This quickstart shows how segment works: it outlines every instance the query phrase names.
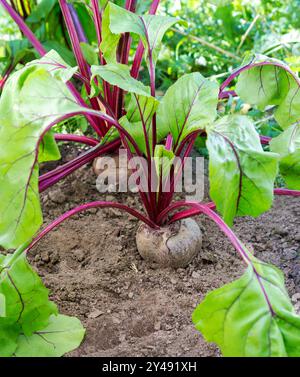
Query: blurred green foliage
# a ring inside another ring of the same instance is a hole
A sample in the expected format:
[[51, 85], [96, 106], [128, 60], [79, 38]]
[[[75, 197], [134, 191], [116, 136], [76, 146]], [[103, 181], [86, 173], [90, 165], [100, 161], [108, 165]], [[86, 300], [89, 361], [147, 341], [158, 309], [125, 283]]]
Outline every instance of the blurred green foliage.
[[[296, 71], [300, 69], [300, 0], [236, 0], [232, 1], [222, 0], [166, 0], [162, 2], [161, 12], [174, 15], [188, 21], [188, 28], [183, 30], [187, 37], [175, 32], [169, 32], [165, 41], [165, 48], [159, 70], [160, 86], [163, 91], [175, 80], [185, 72], [199, 71], [206, 76], [217, 75], [228, 72], [240, 64], [245, 54], [250, 51], [275, 57], [288, 62]], [[235, 56], [235, 58], [220, 52], [203, 44], [195, 38], [199, 38]]]
[[[220, 81], [233, 69], [241, 64], [243, 58], [249, 51], [274, 57], [284, 60], [296, 71], [300, 71], [300, 0], [162, 0], [159, 9], [159, 13], [176, 16], [186, 21], [188, 26], [182, 26], [167, 33], [157, 69], [157, 79], [158, 95], [162, 94], [172, 83], [185, 73], [199, 70], [206, 77], [213, 76]], [[43, 44], [47, 50], [54, 48], [70, 66], [76, 64], [57, 0], [11, 0], [12, 4]], [[0, 6], [0, 78], [11, 65], [16, 68], [37, 57], [36, 53], [4, 10]], [[86, 35], [89, 45], [86, 50], [92, 52], [97, 50], [96, 34], [91, 24], [92, 20], [88, 8], [89, 0], [71, 0], [75, 8]], [[255, 110], [250, 110], [249, 115], [254, 118], [260, 131], [267, 136], [275, 136], [278, 127], [271, 118]], [[66, 122], [58, 127], [60, 132], [91, 132], [85, 119]], [[223, 110], [227, 112], [246, 111], [242, 104], [231, 98]], [[150, 0], [138, 0], [138, 12], [143, 13], [149, 8]], [[147, 70], [141, 70], [141, 79], [148, 83]], [[133, 38], [132, 55], [139, 40]], [[117, 4], [123, 6], [126, 0], [112, 0]], [[102, 6], [108, 0], [99, 0]]]

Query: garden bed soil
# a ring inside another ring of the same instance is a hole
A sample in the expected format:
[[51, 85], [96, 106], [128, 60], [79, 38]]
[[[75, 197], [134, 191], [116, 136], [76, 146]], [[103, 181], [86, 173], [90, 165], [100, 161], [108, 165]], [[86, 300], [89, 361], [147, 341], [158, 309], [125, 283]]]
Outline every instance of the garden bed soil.
[[[203, 216], [196, 217], [203, 232], [203, 245], [197, 256], [186, 269], [159, 268], [142, 260], [136, 249], [135, 238], [138, 221], [126, 214], [114, 209], [94, 209], [77, 215], [52, 232], [30, 252], [29, 258], [50, 290], [52, 300], [56, 302], [61, 313], [79, 317], [86, 328], [86, 337], [80, 348], [72, 352], [69, 356], [219, 356], [220, 352], [215, 345], [207, 344], [199, 333], [195, 330], [191, 320], [191, 313], [207, 292], [239, 277], [245, 268], [233, 248], [214, 224]], [[299, 221], [300, 211], [300, 198], [276, 197], [272, 210], [256, 219], [248, 218], [240, 218], [235, 221], [234, 230], [238, 235], [254, 252], [260, 259], [272, 263], [281, 268], [285, 275], [287, 288], [299, 312], [300, 306], [300, 259], [299, 255], [300, 233]], [[104, 195], [97, 192], [92, 167], [86, 166], [42, 194], [45, 225], [67, 210], [85, 202], [96, 200], [115, 200], [142, 208], [136, 195], [112, 194]], [[68, 160], [80, 151], [65, 146], [64, 160]]]

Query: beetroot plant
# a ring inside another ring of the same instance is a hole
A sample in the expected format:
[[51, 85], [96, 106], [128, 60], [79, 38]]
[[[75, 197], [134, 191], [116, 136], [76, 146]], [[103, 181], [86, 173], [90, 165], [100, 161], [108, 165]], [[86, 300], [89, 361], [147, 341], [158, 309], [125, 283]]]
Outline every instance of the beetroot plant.
[[[76, 67], [68, 66], [55, 51], [51, 51], [42, 58], [32, 62], [12, 75], [5, 85], [0, 104], [0, 214], [0, 244], [6, 249], [18, 249], [1, 260], [0, 309], [0, 350], [7, 355], [31, 353], [22, 341], [24, 334], [32, 340], [34, 355], [53, 354], [53, 344], [58, 343], [56, 355], [74, 347], [52, 336], [52, 345], [36, 334], [54, 318], [51, 330], [55, 329], [55, 311], [50, 304], [43, 305], [43, 310], [36, 310], [29, 305], [42, 305], [43, 301], [32, 296], [30, 302], [25, 299], [25, 267], [17, 270], [17, 262], [29, 268], [24, 255], [38, 243], [46, 234], [73, 215], [91, 208], [118, 208], [137, 218], [141, 223], [137, 235], [137, 247], [143, 257], [175, 267], [186, 265], [200, 248], [201, 233], [197, 224], [191, 218], [202, 213], [215, 222], [232, 244], [247, 266], [245, 274], [239, 279], [208, 294], [192, 315], [194, 323], [208, 341], [217, 343], [225, 356], [300, 356], [300, 318], [295, 312], [285, 289], [283, 275], [277, 268], [259, 260], [236, 236], [231, 229], [235, 216], [258, 216], [271, 208], [274, 194], [299, 196], [300, 144], [300, 79], [284, 63], [261, 56], [255, 56], [246, 60], [242, 67], [233, 72], [221, 86], [197, 73], [186, 74], [170, 87], [161, 99], [155, 96], [155, 75], [160, 43], [165, 32], [179, 20], [173, 18], [151, 15], [140, 15], [109, 2], [102, 11], [95, 11], [95, 24], [101, 21], [100, 53], [103, 60], [87, 68], [88, 77], [84, 75], [81, 59]], [[144, 213], [122, 203], [99, 201], [87, 203], [68, 211], [38, 233], [42, 220], [39, 193], [98, 155], [99, 151], [111, 151], [111, 145], [118, 146], [121, 142], [131, 162], [137, 157], [144, 161], [137, 182]], [[39, 163], [60, 158], [51, 130], [60, 121], [80, 115], [84, 116], [99, 129], [107, 129], [99, 142], [77, 160], [39, 177]], [[194, 143], [198, 135], [207, 137], [206, 143], [209, 153], [210, 204], [187, 200], [173, 201], [175, 188]], [[282, 131], [273, 141], [259, 135], [252, 120], [244, 115], [222, 115], [217, 112], [218, 103], [230, 94], [239, 95], [242, 100], [262, 110], [272, 111]], [[144, 54], [149, 74], [150, 87], [137, 80], [138, 69], [130, 69], [120, 57], [129, 53], [128, 44], [132, 35], [141, 39], [138, 50], [139, 64]], [[98, 109], [89, 107], [74, 98], [74, 88], [70, 83], [72, 76], [83, 81], [92, 102], [97, 102]], [[288, 189], [273, 189], [278, 171], [284, 180]], [[38, 320], [29, 326], [24, 315], [27, 311]], [[60, 1], [68, 24], [67, 2]], [[48, 302], [48, 296], [38, 283], [44, 298]], [[92, 11], [99, 3], [91, 1]], [[15, 300], [11, 301], [9, 290], [14, 293]], [[80, 342], [80, 334], [76, 333], [75, 342]], [[235, 79], [235, 93], [231, 91]], [[67, 338], [74, 340], [71, 333]]]

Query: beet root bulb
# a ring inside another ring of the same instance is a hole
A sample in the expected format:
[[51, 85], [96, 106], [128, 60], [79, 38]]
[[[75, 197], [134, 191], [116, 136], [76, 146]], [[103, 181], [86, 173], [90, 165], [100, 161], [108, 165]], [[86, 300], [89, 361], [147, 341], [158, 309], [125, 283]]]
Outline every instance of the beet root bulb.
[[141, 224], [137, 230], [136, 239], [137, 248], [140, 254], [145, 260], [156, 263], [165, 267], [169, 266], [175, 268], [186, 267], [197, 254], [200, 250], [202, 245], [202, 233], [197, 223], [192, 219], [185, 219], [157, 230], [151, 228], [145, 224]]

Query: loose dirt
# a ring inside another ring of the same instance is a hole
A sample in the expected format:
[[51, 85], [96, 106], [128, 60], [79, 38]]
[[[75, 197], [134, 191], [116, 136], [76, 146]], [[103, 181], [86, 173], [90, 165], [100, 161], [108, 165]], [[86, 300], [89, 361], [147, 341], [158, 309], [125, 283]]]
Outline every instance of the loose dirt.
[[[139, 221], [117, 210], [95, 209], [73, 217], [47, 236], [39, 245], [30, 252], [29, 258], [38, 271], [46, 285], [51, 291], [51, 297], [58, 305], [62, 313], [79, 317], [87, 330], [85, 340], [79, 349], [72, 352], [69, 356], [220, 356], [219, 351], [216, 346], [206, 343], [191, 323], [191, 313], [206, 293], [240, 276], [244, 267], [236, 253], [215, 225], [203, 216], [197, 218], [203, 232], [203, 245], [197, 256], [187, 268], [174, 270], [170, 268], [161, 269], [143, 261], [137, 251], [135, 243], [135, 234]], [[300, 207], [300, 200], [296, 198], [277, 197], [272, 209], [258, 218], [240, 218], [235, 221], [234, 230], [243, 241], [254, 250], [255, 255], [265, 261], [270, 262], [282, 269], [285, 275], [289, 294], [293, 297], [296, 308], [300, 309], [300, 229], [299, 225]], [[137, 195], [103, 195], [98, 193], [95, 186], [95, 178], [90, 165], [81, 169], [41, 195], [46, 225], [67, 210], [85, 202], [96, 200], [114, 200], [135, 206], [138, 210], [142, 208]], [[79, 153], [77, 149], [65, 147], [66, 160]], [[206, 201], [208, 199], [206, 186]]]

